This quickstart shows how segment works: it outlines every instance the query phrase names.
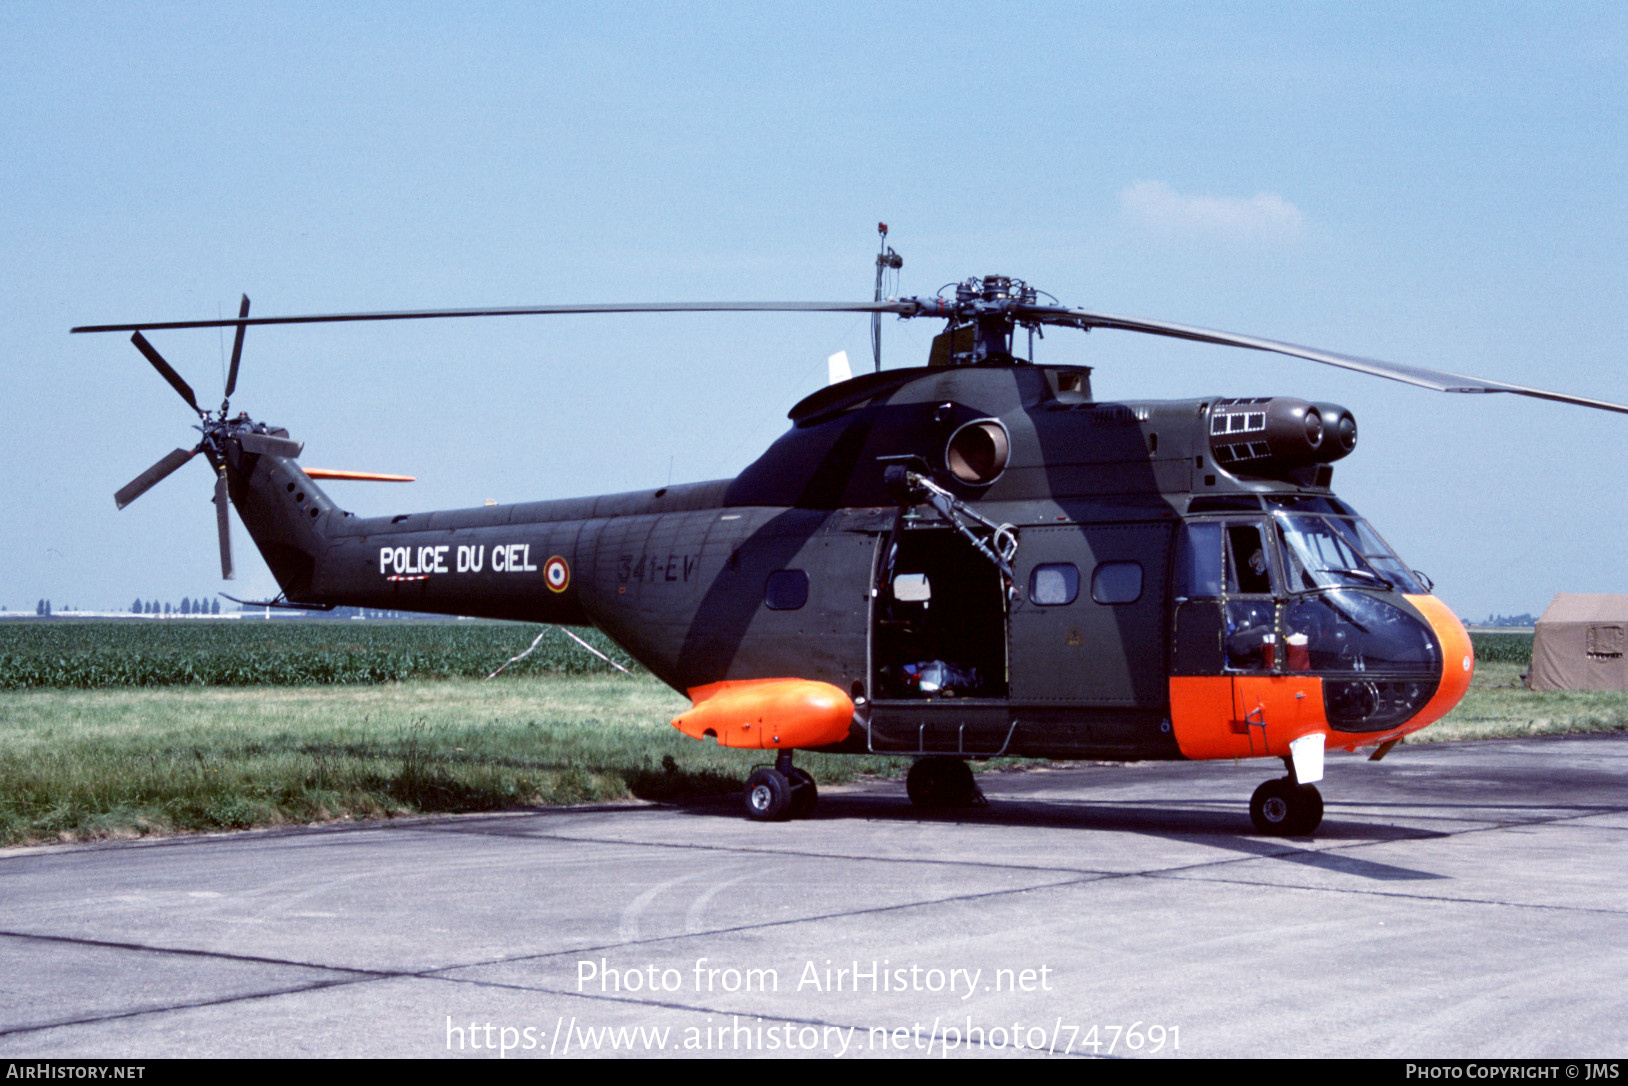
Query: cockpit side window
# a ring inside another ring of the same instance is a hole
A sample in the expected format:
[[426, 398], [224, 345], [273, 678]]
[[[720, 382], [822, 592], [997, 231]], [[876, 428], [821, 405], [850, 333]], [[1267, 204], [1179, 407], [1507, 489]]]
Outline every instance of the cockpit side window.
[[1259, 524], [1229, 524], [1227, 530], [1228, 552], [1228, 594], [1269, 595], [1272, 591], [1271, 564], [1268, 555], [1268, 545]]
[[1184, 527], [1180, 540], [1174, 584], [1176, 597], [1199, 599], [1218, 598], [1221, 594], [1224, 559], [1223, 525], [1219, 522], [1189, 522]]
[[1190, 522], [1185, 525], [1178, 552], [1175, 582], [1177, 596], [1181, 598], [1208, 599], [1240, 595], [1273, 595], [1274, 585], [1270, 538], [1259, 522]]
[[1277, 609], [1272, 536], [1260, 519], [1240, 520], [1190, 521], [1183, 525], [1175, 579], [1177, 604], [1172, 659], [1176, 674], [1212, 674], [1228, 672], [1272, 670], [1276, 657], [1276, 625]]

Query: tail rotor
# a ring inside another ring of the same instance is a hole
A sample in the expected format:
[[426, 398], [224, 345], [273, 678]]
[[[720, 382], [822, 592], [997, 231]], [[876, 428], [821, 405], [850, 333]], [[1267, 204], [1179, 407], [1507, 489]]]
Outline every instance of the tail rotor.
[[[115, 493], [116, 505], [122, 509], [202, 452], [215, 473], [214, 496], [222, 575], [227, 580], [235, 579], [230, 542], [230, 497], [227, 470], [228, 456], [236, 449], [251, 455], [269, 455], [293, 459], [301, 454], [303, 444], [286, 437], [286, 431], [272, 431], [241, 413], [235, 418], [229, 417], [229, 401], [238, 380], [246, 324], [238, 323], [220, 411], [212, 413], [200, 407], [193, 389], [137, 329], [131, 340], [144, 357], [199, 417], [200, 442], [190, 450], [176, 448]], [[240, 303], [238, 322], [246, 321], [251, 303], [245, 294]]]
[[[246, 327], [244, 323], [237, 323], [229, 371], [224, 390], [221, 412], [222, 418], [226, 414], [230, 397], [234, 393], [238, 375]], [[248, 317], [250, 306], [250, 299], [244, 294], [241, 299], [238, 317], [240, 322]]]
[[132, 335], [132, 342], [154, 367], [200, 417], [204, 417], [207, 413], [199, 407], [194, 392], [188, 383], [178, 374], [146, 339], [139, 330]]
[[217, 474], [213, 500], [216, 507], [216, 513], [222, 576], [226, 580], [236, 579], [232, 560], [230, 538], [229, 498], [226, 474], [222, 471]]
[[116, 506], [121, 510], [163, 479], [187, 462], [201, 450], [201, 445], [190, 450], [177, 449], [168, 454], [115, 493]]

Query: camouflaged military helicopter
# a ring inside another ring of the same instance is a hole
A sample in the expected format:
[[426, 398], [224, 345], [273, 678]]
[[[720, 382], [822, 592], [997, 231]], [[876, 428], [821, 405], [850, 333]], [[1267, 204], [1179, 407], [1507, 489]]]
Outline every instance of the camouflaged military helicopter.
[[[980, 801], [968, 761], [996, 756], [1104, 760], [1281, 758], [1288, 771], [1255, 791], [1249, 813], [1260, 832], [1304, 836], [1321, 824], [1324, 749], [1388, 748], [1452, 710], [1471, 682], [1474, 652], [1461, 622], [1331, 487], [1332, 465], [1355, 449], [1358, 425], [1345, 407], [1282, 396], [1103, 402], [1093, 396], [1088, 366], [1036, 364], [1015, 354], [1017, 332], [1051, 327], [1123, 330], [1288, 355], [1447, 392], [1507, 392], [1624, 413], [1622, 405], [1194, 327], [1067, 308], [1020, 280], [993, 275], [961, 282], [947, 295], [850, 303], [717, 303], [577, 305], [250, 318], [247, 297], [236, 319], [84, 326], [74, 332], [123, 331], [199, 416], [200, 443], [168, 454], [115, 495], [120, 509], [201, 452], [214, 472], [222, 574], [232, 577], [227, 507], [235, 507], [283, 591], [276, 604], [323, 608], [344, 605], [597, 627], [693, 704], [671, 723], [689, 736], [776, 754], [746, 782], [745, 813], [758, 821], [810, 815], [818, 789], [794, 749], [914, 756], [906, 788], [925, 809]], [[302, 468], [289, 432], [229, 411], [247, 326], [512, 315], [690, 311], [826, 311], [946, 320], [925, 366], [868, 373], [820, 388], [790, 410], [791, 428], [738, 477], [613, 495], [362, 518], [340, 509], [316, 484], [319, 478], [400, 478]], [[215, 327], [237, 330], [220, 410], [208, 411], [142, 332]]]

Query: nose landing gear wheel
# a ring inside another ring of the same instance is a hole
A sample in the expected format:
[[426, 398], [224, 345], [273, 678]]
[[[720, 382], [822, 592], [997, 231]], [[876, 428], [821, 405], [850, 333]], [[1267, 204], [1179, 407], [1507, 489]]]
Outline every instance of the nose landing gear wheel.
[[1308, 836], [1318, 828], [1323, 816], [1323, 801], [1319, 792], [1314, 785], [1297, 785], [1285, 777], [1263, 783], [1253, 794], [1250, 804], [1250, 815], [1255, 828], [1262, 834], [1281, 836]]

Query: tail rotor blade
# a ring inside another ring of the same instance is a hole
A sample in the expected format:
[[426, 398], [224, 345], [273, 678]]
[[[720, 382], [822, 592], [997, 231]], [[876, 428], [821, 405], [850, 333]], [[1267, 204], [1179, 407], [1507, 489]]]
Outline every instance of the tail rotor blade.
[[[225, 387], [224, 396], [228, 401], [235, 390], [245, 333], [245, 324], [239, 323], [236, 327], [236, 331], [227, 382]], [[250, 301], [246, 294], [241, 299], [239, 315], [240, 320], [247, 317], [250, 309]]]
[[242, 433], [239, 438], [242, 448], [247, 452], [255, 454], [268, 454], [293, 459], [299, 456], [303, 448], [303, 443], [285, 438], [269, 435], [250, 433]]
[[132, 337], [133, 343], [166, 380], [199, 415], [204, 414], [198, 405], [193, 391], [186, 381], [168, 364], [138, 330]]
[[230, 525], [229, 510], [230, 504], [226, 475], [222, 473], [217, 475], [214, 499], [216, 507], [222, 574], [223, 579], [232, 580], [234, 576], [230, 542]]
[[192, 458], [199, 450], [195, 448], [190, 451], [177, 449], [168, 454], [134, 479], [115, 494], [117, 508], [122, 509]]

